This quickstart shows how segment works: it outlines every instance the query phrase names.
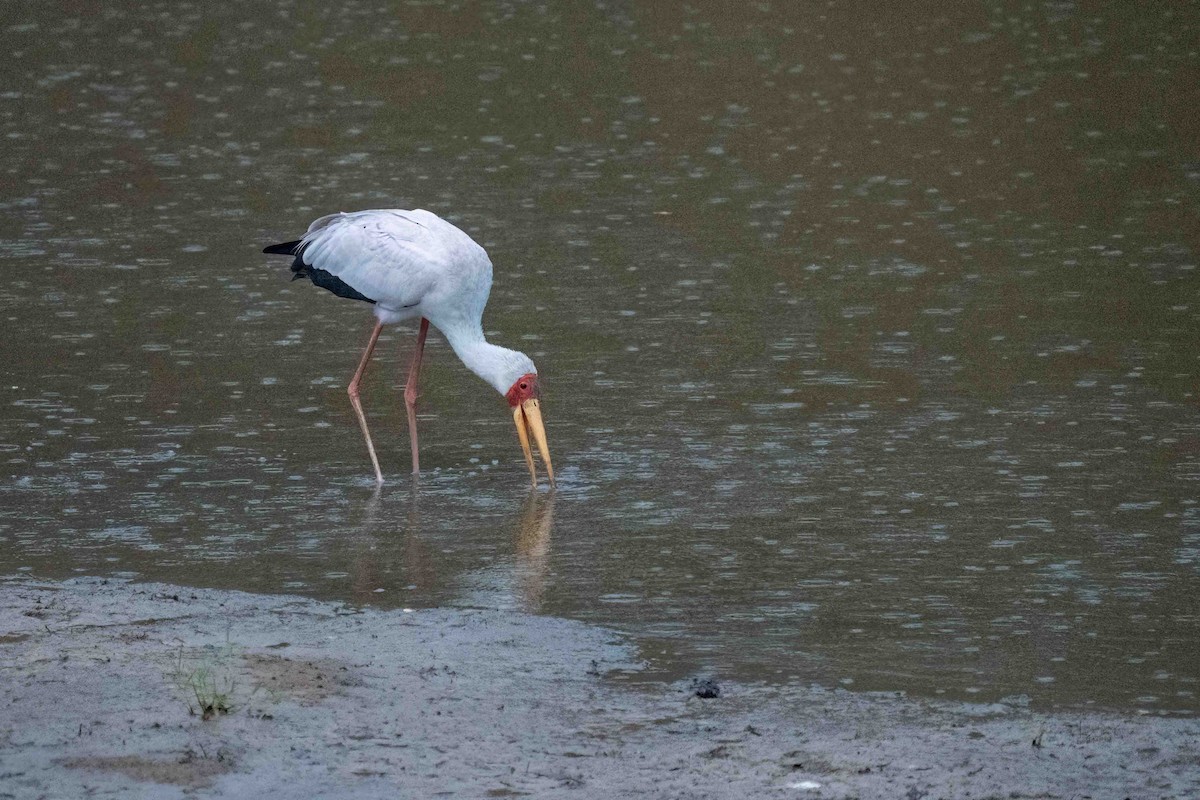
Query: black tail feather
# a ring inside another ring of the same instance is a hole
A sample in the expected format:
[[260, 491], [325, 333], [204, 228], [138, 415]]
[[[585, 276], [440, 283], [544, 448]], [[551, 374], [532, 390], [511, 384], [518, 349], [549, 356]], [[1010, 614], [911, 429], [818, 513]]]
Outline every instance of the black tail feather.
[[271, 254], [290, 255], [296, 255], [299, 246], [302, 240], [296, 240], [294, 241], [271, 245], [263, 249], [263, 253]]

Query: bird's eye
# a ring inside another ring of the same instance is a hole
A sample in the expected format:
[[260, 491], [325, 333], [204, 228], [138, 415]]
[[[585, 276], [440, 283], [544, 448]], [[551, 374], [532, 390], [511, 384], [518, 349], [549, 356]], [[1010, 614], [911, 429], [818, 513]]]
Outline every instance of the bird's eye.
[[523, 382], [520, 385], [520, 389], [525, 390], [529, 389], [528, 388], [528, 384]]

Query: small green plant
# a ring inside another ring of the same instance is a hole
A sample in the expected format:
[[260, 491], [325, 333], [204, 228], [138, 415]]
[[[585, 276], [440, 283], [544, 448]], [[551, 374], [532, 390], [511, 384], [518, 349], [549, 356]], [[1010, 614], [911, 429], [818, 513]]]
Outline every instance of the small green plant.
[[207, 720], [219, 714], [229, 714], [234, 708], [232, 697], [237, 681], [231, 677], [218, 675], [213, 669], [202, 665], [193, 671], [189, 678], [189, 685], [196, 702], [195, 708], [189, 703], [189, 711], [195, 715], [197, 707], [202, 719]]
[[179, 648], [172, 677], [175, 684], [184, 695], [190, 714], [199, 716], [204, 720], [232, 713], [238, 705], [234, 699], [238, 687], [237, 678], [234, 672], [236, 657], [233, 644], [228, 644], [209, 653], [199, 660], [189, 660], [185, 658], [183, 646]]

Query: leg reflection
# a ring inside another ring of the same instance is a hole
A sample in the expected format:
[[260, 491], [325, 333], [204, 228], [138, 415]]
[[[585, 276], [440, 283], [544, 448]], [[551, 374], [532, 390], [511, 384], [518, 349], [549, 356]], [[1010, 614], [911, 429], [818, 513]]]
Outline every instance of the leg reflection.
[[346, 544], [349, 550], [348, 562], [353, 600], [358, 603], [391, 606], [410, 600], [420, 603], [423, 598], [431, 597], [436, 589], [437, 575], [433, 552], [421, 537], [418, 482], [412, 480], [403, 520], [389, 513], [396, 507], [384, 502], [378, 489], [363, 506], [362, 523], [347, 537]]

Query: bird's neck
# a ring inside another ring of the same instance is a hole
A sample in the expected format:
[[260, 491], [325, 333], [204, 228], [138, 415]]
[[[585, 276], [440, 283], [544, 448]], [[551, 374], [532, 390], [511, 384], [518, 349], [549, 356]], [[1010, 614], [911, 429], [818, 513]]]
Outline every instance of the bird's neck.
[[456, 354], [464, 364], [469, 369], [495, 388], [503, 396], [519, 377], [529, 371], [528, 366], [532, 366], [527, 356], [520, 352], [489, 343], [479, 327], [446, 331], [443, 331]]

